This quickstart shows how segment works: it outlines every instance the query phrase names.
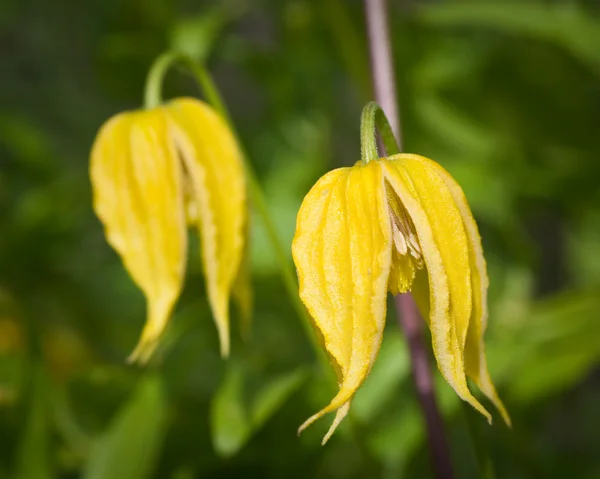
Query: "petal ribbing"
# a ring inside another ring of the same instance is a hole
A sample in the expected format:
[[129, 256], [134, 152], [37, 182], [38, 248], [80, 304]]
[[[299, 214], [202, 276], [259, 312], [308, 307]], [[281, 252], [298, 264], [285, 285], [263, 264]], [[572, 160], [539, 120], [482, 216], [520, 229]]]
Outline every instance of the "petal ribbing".
[[300, 431], [328, 412], [337, 411], [336, 417], [324, 440], [328, 439], [347, 412], [352, 398], [369, 373], [380, 346], [385, 321], [387, 285], [391, 263], [391, 229], [381, 167], [377, 161], [368, 164], [334, 170], [321, 178], [306, 196], [299, 211], [292, 250], [299, 277], [300, 295], [321, 335], [325, 348], [335, 364], [339, 379], [340, 390], [328, 405], [310, 418], [300, 427]]
[[208, 296], [219, 334], [222, 356], [228, 356], [230, 347], [229, 328], [229, 301], [234, 283], [237, 276], [244, 248], [244, 234], [247, 217], [245, 179], [241, 154], [237, 144], [225, 121], [206, 104], [192, 99], [179, 99], [166, 106], [171, 123], [171, 133], [181, 157], [191, 185], [191, 195], [197, 206], [198, 219], [197, 225], [201, 240], [202, 261], [207, 284]]
[[471, 277], [473, 296], [473, 305], [465, 347], [465, 365], [466, 373], [492, 402], [502, 416], [507, 425], [511, 425], [510, 417], [507, 411], [498, 395], [488, 372], [483, 336], [487, 325], [487, 301], [488, 279], [486, 271], [486, 264], [478, 228], [462, 189], [449, 173], [438, 164], [428, 159], [425, 159], [446, 184], [453, 197], [460, 212], [469, 244], [469, 258], [471, 270]]
[[491, 416], [470, 392], [466, 380], [464, 360], [464, 349], [472, 307], [471, 282], [467, 240], [460, 214], [446, 185], [432, 169], [415, 155], [396, 155], [382, 162], [386, 179], [405, 207], [415, 227], [429, 278], [430, 302], [430, 314], [428, 320], [432, 335], [433, 348], [440, 372], [461, 398], [469, 403], [491, 421]]
[[91, 179], [94, 195], [94, 209], [104, 225], [108, 241], [119, 254], [132, 277], [145, 294], [148, 304], [148, 318], [139, 343], [129, 359], [144, 361], [149, 359], [166, 324], [174, 304], [180, 294], [185, 268], [186, 240], [181, 168], [175, 151], [168, 138], [168, 126], [164, 113], [160, 110], [150, 110], [145, 112], [120, 114], [110, 120], [100, 131], [92, 148], [91, 163]]

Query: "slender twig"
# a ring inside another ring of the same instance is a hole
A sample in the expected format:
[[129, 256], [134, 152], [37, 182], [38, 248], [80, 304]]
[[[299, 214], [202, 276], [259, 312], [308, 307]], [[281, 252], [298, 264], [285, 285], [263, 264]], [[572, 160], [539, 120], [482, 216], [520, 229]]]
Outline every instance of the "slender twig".
[[[432, 374], [427, 351], [423, 340], [422, 323], [413, 299], [409, 294], [400, 294], [395, 297], [397, 316], [409, 347], [413, 377], [419, 401], [426, 423], [428, 441], [432, 463], [432, 467], [437, 478], [453, 478], [453, 472], [449, 450], [440, 413], [435, 398]], [[386, 0], [365, 0], [367, 32], [369, 43], [372, 77], [376, 100], [384, 111], [396, 136], [399, 147], [401, 148], [400, 122], [396, 92], [395, 74], [392, 59], [389, 30], [386, 13], [387, 9]]]
[[392, 58], [389, 30], [387, 19], [387, 0], [365, 0], [368, 42], [371, 64], [372, 79], [376, 100], [385, 112], [397, 140], [398, 145], [402, 148], [402, 138], [400, 132], [400, 122], [396, 91], [395, 73]]

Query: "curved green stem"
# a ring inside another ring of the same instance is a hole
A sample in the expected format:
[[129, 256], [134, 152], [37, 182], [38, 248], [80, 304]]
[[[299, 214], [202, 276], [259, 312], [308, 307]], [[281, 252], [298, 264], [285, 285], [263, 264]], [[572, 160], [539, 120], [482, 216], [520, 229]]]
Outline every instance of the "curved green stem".
[[389, 121], [382, 109], [376, 102], [370, 101], [363, 109], [361, 117], [361, 157], [363, 164], [381, 157], [378, 151], [377, 144], [376, 131], [378, 131], [387, 155], [399, 154], [400, 150]]
[[179, 59], [179, 55], [174, 52], [168, 51], [159, 56], [154, 62], [150, 69], [146, 79], [144, 102], [145, 109], [157, 108], [162, 102], [162, 95], [161, 95], [164, 78], [170, 66]]
[[300, 299], [298, 293], [298, 287], [294, 271], [289, 261], [285, 248], [269, 211], [267, 203], [254, 170], [248, 160], [248, 156], [244, 150], [224, 102], [216, 86], [207, 71], [199, 64], [185, 54], [177, 52], [166, 52], [157, 58], [151, 69], [147, 79], [145, 100], [147, 108], [154, 107], [161, 103], [160, 89], [162, 80], [168, 68], [175, 63], [179, 63], [185, 66], [202, 89], [207, 100], [225, 120], [236, 138], [245, 160], [245, 167], [251, 200], [263, 222], [269, 239], [280, 266], [280, 272], [284, 286], [305, 330], [305, 331], [319, 358], [327, 366], [326, 370], [330, 370], [329, 364], [319, 344], [311, 323], [311, 319]]

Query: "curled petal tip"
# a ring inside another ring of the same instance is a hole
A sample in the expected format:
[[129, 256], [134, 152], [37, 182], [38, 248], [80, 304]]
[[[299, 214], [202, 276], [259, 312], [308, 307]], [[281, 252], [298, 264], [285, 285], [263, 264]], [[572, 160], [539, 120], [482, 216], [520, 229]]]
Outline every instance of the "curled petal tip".
[[230, 354], [231, 343], [230, 336], [229, 319], [229, 315], [225, 307], [221, 307], [217, 306], [217, 308], [213, 308], [213, 311], [217, 311], [214, 317], [217, 327], [218, 339], [219, 337], [220, 354], [222, 359], [227, 359]]
[[[167, 109], [171, 123], [171, 132], [178, 147], [187, 176], [190, 195], [190, 202], [194, 203], [197, 214], [196, 226], [201, 240], [202, 261], [209, 301], [219, 334], [222, 358], [228, 357], [230, 348], [229, 331], [229, 300], [236, 287], [236, 282], [245, 247], [247, 213], [246, 188], [242, 156], [235, 138], [222, 118], [207, 105], [199, 101], [188, 99], [181, 99], [171, 102]], [[249, 305], [249, 298], [244, 298], [245, 302]], [[197, 135], [200, 130], [204, 135]], [[248, 290], [243, 293], [249, 295]]]
[[227, 336], [227, 339], [222, 341], [221, 343], [220, 350], [221, 358], [224, 359], [228, 359], [230, 354], [230, 344]]
[[341, 422], [347, 415], [350, 407], [350, 402], [347, 402], [341, 407], [337, 410], [336, 415], [333, 422], [328, 431], [324, 437], [321, 443], [322, 447], [326, 444], [333, 434]]
[[132, 353], [126, 359], [127, 363], [132, 364], [136, 363], [141, 365], [145, 365], [149, 360], [154, 352], [158, 343], [157, 339], [151, 340], [142, 339], [138, 344]]
[[507, 411], [502, 404], [502, 408], [498, 408], [502, 418], [506, 425], [509, 429], [512, 429], [512, 421]]
[[488, 424], [492, 425], [492, 416], [475, 397], [471, 395], [467, 388], [467, 391], [469, 395], [466, 397], [461, 394], [456, 388], [454, 388], [457, 393], [463, 400], [467, 402], [478, 412], [484, 416]]
[[298, 436], [308, 427], [317, 420], [324, 414], [322, 411], [320, 411], [309, 418], [299, 427], [297, 432]]

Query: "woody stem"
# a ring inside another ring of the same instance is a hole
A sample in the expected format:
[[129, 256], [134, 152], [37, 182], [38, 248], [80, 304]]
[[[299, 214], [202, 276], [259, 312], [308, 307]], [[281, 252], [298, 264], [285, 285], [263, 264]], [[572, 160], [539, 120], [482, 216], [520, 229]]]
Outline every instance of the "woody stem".
[[[399, 323], [408, 344], [415, 387], [426, 425], [429, 448], [435, 477], [444, 479], [453, 477], [453, 472], [448, 445], [445, 435], [443, 424], [434, 393], [432, 373], [428, 355], [423, 339], [422, 322], [419, 317], [415, 303], [410, 294], [400, 294], [395, 297], [396, 309]], [[390, 39], [387, 17], [387, 7], [386, 0], [364, 0], [366, 13], [367, 33], [370, 52], [371, 70], [376, 100], [386, 114], [392, 130], [396, 137], [398, 146], [401, 150], [400, 123], [397, 104], [395, 74], [392, 59]]]

